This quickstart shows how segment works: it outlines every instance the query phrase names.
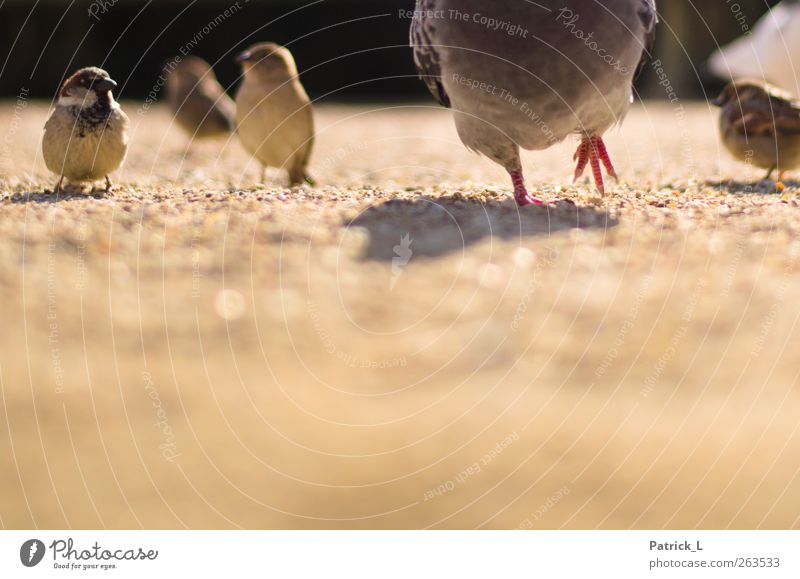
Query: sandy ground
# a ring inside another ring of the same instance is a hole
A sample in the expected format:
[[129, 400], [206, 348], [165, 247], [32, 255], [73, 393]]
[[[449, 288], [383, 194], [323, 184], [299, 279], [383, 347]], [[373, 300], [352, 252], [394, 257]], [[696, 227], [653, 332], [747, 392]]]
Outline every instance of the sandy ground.
[[623, 180], [602, 199], [586, 183], [570, 186], [574, 141], [525, 157], [529, 183], [551, 206], [516, 209], [503, 171], [461, 147], [448, 112], [427, 106], [327, 106], [318, 108], [319, 135], [313, 170], [320, 185], [291, 192], [278, 172], [259, 185], [258, 171], [235, 141], [191, 146], [160, 107], [138, 115], [138, 103], [124, 103], [135, 125], [132, 148], [113, 195], [55, 197], [44, 192], [54, 184], [38, 153], [47, 104], [6, 102], [0, 109], [0, 276], [2, 331], [0, 335], [0, 522], [3, 527], [214, 528], [800, 528], [800, 374], [797, 296], [800, 292], [800, 188], [790, 180], [782, 194], [754, 186], [763, 173], [735, 162], [718, 146], [714, 112], [704, 104], [638, 106], [608, 141]]

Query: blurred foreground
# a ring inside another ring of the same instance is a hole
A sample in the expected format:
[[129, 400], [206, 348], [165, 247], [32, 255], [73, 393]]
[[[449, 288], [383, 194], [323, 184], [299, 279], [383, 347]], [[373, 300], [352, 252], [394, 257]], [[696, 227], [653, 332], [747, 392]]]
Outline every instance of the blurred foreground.
[[282, 182], [254, 185], [258, 171], [235, 142], [190, 147], [160, 107], [137, 115], [138, 103], [122, 103], [136, 124], [131, 153], [112, 196], [54, 198], [41, 192], [55, 184], [37, 153], [47, 106], [7, 103], [0, 109], [0, 124], [12, 138], [0, 151], [0, 279], [3, 331], [0, 335], [0, 472], [0, 521], [4, 527], [215, 528], [662, 528], [797, 528], [800, 524], [800, 363], [796, 358], [800, 254], [797, 181], [780, 194], [752, 185], [764, 172], [734, 163], [717, 143], [715, 113], [705, 105], [687, 105], [682, 117], [663, 104], [635, 108], [619, 133], [607, 135], [623, 183], [602, 200], [585, 183], [571, 187], [573, 142], [525, 158], [530, 187], [554, 206], [516, 210], [503, 171], [461, 147], [448, 112], [428, 107], [379, 108], [330, 106], [319, 109], [320, 135], [312, 169], [321, 187], [289, 192]]

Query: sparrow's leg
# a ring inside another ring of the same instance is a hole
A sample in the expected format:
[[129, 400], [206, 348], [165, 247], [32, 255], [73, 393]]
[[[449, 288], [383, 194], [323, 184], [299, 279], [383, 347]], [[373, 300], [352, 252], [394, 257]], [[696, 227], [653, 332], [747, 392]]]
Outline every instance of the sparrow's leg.
[[772, 174], [773, 174], [777, 167], [775, 166], [771, 166], [773, 167], [770, 167], [767, 174], [764, 179], [766, 181], [770, 181], [771, 179]]
[[296, 187], [300, 187], [305, 181], [305, 173], [302, 167], [292, 167], [289, 171], [289, 183], [292, 188]]
[[600, 135], [592, 135], [583, 138], [573, 158], [577, 163], [574, 180], [575, 182], [582, 176], [587, 165], [591, 165], [594, 180], [598, 190], [601, 194], [605, 193], [604, 181], [602, 171], [603, 166], [610, 177], [618, 180], [617, 174], [613, 165], [606, 147]]
[[105, 192], [111, 192], [112, 190], [113, 185], [111, 181], [109, 176], [107, 176], [105, 177], [106, 185]]
[[313, 187], [316, 186], [316, 181], [308, 174], [304, 160], [297, 160], [291, 167], [289, 170], [290, 186], [301, 186], [306, 183]]
[[59, 194], [63, 191], [62, 187], [64, 179], [64, 176], [62, 175], [59, 180], [56, 186], [54, 192], [55, 194]]
[[514, 187], [514, 194], [516, 202], [520, 206], [524, 206], [533, 204], [537, 205], [541, 205], [543, 204], [541, 200], [531, 197], [528, 193], [525, 186], [523, 175], [521, 170], [513, 170], [509, 171]]

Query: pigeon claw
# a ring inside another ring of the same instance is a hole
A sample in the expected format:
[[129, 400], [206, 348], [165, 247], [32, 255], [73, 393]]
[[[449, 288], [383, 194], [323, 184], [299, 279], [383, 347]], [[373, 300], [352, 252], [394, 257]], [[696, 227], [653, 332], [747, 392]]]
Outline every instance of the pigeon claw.
[[541, 200], [531, 197], [526, 191], [523, 195], [515, 194], [515, 200], [519, 206], [536, 205], [543, 205], [543, 202]]
[[619, 178], [614, 167], [607, 149], [602, 139], [598, 134], [592, 138], [600, 160], [605, 168], [608, 175], [612, 177], [615, 181], [619, 181]]
[[584, 139], [580, 144], [574, 156], [574, 160], [578, 162], [575, 171], [573, 183], [575, 183], [582, 175], [589, 161], [589, 141]]
[[528, 193], [526, 189], [521, 171], [509, 171], [514, 187], [514, 196], [518, 206], [537, 205], [542, 205], [543, 203], [541, 200], [531, 197]]
[[593, 135], [583, 138], [573, 158], [577, 163], [574, 180], [575, 183], [583, 174], [587, 166], [590, 165], [595, 183], [598, 190], [601, 194], [605, 194], [605, 187], [602, 169], [604, 168], [609, 176], [618, 181], [618, 176], [612, 163], [607, 149], [600, 135]]

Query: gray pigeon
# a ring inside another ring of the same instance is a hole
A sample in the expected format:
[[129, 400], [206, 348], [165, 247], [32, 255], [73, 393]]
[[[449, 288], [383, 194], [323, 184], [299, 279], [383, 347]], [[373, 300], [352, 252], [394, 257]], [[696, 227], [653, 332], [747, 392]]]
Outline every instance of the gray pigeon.
[[540, 202], [526, 192], [518, 149], [543, 150], [576, 133], [581, 139], [574, 159], [577, 163], [576, 180], [590, 164], [599, 191], [604, 192], [601, 162], [610, 176], [617, 178], [601, 135], [624, 119], [633, 97], [633, 84], [653, 44], [657, 19], [654, 0], [417, 0], [411, 28], [411, 39], [416, 65], [422, 79], [442, 105], [453, 108], [458, 134], [466, 146], [503, 166], [510, 174], [519, 206]]

